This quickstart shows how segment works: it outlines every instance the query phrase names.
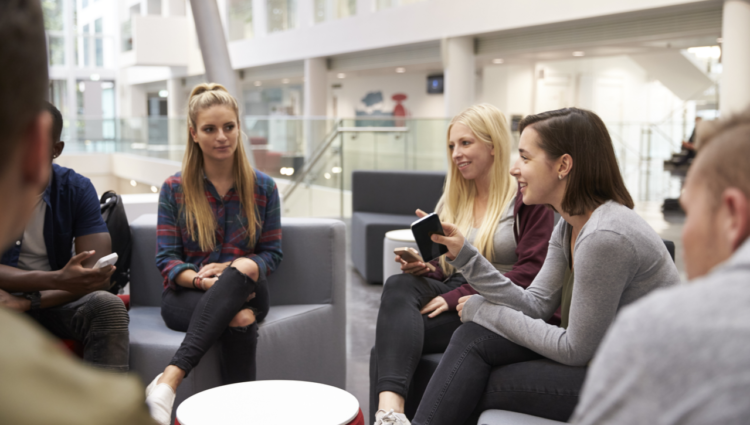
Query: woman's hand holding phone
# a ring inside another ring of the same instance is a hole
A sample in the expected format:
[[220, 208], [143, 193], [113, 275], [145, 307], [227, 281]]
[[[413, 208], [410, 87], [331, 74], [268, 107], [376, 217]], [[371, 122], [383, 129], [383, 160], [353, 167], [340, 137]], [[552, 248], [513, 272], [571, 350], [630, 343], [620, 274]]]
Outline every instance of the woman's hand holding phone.
[[405, 261], [397, 254], [394, 261], [401, 263], [401, 270], [405, 273], [411, 274], [417, 276], [421, 276], [429, 272], [430, 270], [424, 263], [419, 261], [410, 263]]
[[[448, 248], [449, 252], [446, 255], [449, 260], [454, 260], [463, 246], [465, 238], [454, 224], [442, 222], [441, 223], [445, 236], [434, 234], [431, 236], [431, 240], [436, 243], [444, 245]], [[429, 215], [420, 209], [416, 209], [416, 215], [420, 218]]]

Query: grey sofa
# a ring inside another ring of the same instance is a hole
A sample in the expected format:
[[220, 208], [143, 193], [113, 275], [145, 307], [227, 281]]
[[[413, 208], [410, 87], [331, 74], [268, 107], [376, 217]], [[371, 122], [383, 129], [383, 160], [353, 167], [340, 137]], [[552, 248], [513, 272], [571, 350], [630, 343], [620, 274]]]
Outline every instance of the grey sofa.
[[[260, 325], [257, 366], [259, 380], [279, 379], [311, 381], [344, 388], [346, 379], [345, 224], [339, 220], [282, 218], [282, 247], [284, 258], [279, 267], [268, 279], [272, 307], [265, 321]], [[156, 215], [144, 215], [131, 223], [133, 242], [131, 273], [130, 350], [130, 368], [147, 384], [166, 367], [186, 334], [168, 329], [161, 318], [160, 311], [162, 278], [155, 266], [156, 232]], [[175, 410], [183, 400], [195, 393], [220, 385], [218, 348], [213, 346], [176, 392]]]
[[443, 191], [445, 172], [389, 171], [353, 171], [352, 176], [352, 211], [351, 258], [356, 269], [370, 283], [383, 282], [383, 240], [386, 232], [393, 230], [407, 228], [416, 220], [415, 210], [419, 208], [427, 212], [433, 211]]

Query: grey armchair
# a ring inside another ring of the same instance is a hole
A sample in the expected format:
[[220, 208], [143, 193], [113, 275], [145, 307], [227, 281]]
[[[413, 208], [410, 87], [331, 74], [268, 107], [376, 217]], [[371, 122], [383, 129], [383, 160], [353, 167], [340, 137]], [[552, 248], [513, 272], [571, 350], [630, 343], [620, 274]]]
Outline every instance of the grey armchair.
[[409, 171], [353, 171], [352, 176], [352, 217], [351, 254], [352, 262], [361, 275], [370, 283], [383, 282], [383, 240], [386, 232], [393, 230], [407, 228], [417, 219], [414, 211], [419, 208], [429, 213], [434, 209], [443, 191], [445, 172]]
[[[258, 379], [300, 380], [323, 383], [344, 389], [346, 378], [345, 224], [339, 220], [282, 218], [282, 247], [284, 258], [279, 267], [268, 279], [272, 307], [265, 321], [260, 324], [257, 357]], [[130, 224], [133, 237], [133, 252], [131, 268], [130, 353], [130, 368], [146, 385], [165, 368], [186, 334], [168, 329], [160, 316], [162, 278], [155, 265], [156, 233], [156, 215], [144, 215]], [[220, 385], [219, 359], [217, 347], [212, 347], [178, 389], [174, 411], [183, 400], [195, 393]]]

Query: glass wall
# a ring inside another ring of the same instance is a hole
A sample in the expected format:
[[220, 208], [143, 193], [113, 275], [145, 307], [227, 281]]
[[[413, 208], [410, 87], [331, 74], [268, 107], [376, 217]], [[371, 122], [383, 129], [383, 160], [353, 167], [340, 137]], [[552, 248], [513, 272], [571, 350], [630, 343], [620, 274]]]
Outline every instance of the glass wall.
[[44, 14], [45, 28], [47, 33], [49, 66], [65, 66], [65, 50], [63, 16], [63, 7], [62, 0], [43, 0], [42, 5]]
[[376, 0], [376, 6], [377, 10], [380, 10], [398, 6], [419, 2], [426, 0]]
[[268, 31], [269, 33], [293, 29], [297, 27], [297, 15], [296, 11], [297, 7], [297, 0], [267, 0], [267, 19]]
[[316, 23], [319, 23], [331, 20], [352, 16], [356, 14], [356, 0], [315, 0], [314, 7], [314, 12], [315, 14], [314, 19]]
[[228, 14], [228, 21], [229, 37], [230, 41], [245, 39], [251, 39], [254, 37], [252, 0], [227, 0]]

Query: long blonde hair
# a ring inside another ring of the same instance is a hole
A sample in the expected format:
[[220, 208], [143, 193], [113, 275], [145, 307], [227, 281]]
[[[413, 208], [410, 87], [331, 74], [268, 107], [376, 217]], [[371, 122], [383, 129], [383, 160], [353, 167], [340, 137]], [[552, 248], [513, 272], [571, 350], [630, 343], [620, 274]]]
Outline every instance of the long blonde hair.
[[[448, 128], [446, 145], [449, 162], [448, 170], [443, 194], [438, 203], [436, 211], [442, 220], [455, 224], [464, 235], [468, 235], [473, 226], [474, 217], [473, 212], [477, 191], [475, 182], [464, 178], [451, 158], [450, 141], [450, 131], [457, 122], [467, 126], [476, 138], [494, 149], [495, 155], [490, 174], [489, 198], [486, 212], [481, 225], [477, 231], [473, 244], [482, 255], [491, 261], [494, 256], [494, 236], [498, 223], [517, 191], [517, 185], [510, 175], [511, 138], [506, 118], [502, 112], [491, 104], [479, 104], [470, 107], [453, 118]], [[454, 269], [442, 256], [440, 262], [441, 266], [447, 274], [453, 273]]]
[[239, 110], [237, 101], [222, 85], [214, 83], [204, 83], [195, 86], [190, 95], [188, 103], [188, 134], [186, 151], [182, 165], [182, 185], [184, 200], [183, 208], [185, 213], [187, 230], [190, 237], [198, 242], [202, 251], [212, 251], [217, 243], [215, 235], [217, 223], [206, 195], [203, 176], [204, 156], [199, 144], [192, 137], [190, 129], [197, 130], [197, 117], [200, 112], [217, 105], [230, 107], [235, 113], [237, 122], [238, 136], [233, 161], [233, 170], [234, 186], [239, 196], [241, 207], [247, 218], [246, 234], [250, 242], [255, 240], [256, 233], [259, 220], [254, 199], [255, 172], [247, 160], [240, 130]]

